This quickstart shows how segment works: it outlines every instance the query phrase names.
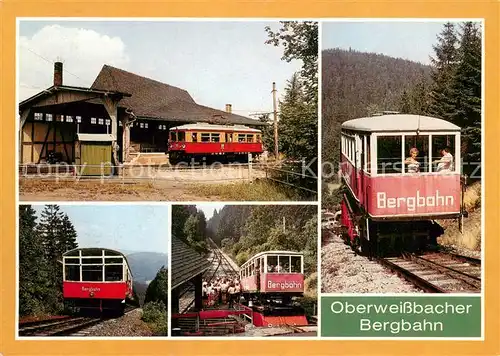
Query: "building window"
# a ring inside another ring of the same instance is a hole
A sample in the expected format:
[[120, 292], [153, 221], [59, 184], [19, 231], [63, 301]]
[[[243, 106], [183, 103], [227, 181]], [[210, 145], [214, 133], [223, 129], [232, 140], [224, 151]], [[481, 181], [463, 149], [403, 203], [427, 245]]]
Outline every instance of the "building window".
[[81, 116], [76, 116], [76, 121], [77, 123], [81, 123]]
[[99, 118], [98, 121], [99, 125], [104, 125], [104, 119], [103, 118]]
[[111, 122], [110, 119], [106, 119], [106, 125], [109, 126]]
[[46, 114], [46, 121], [50, 122], [53, 121], [53, 115], [51, 114]]
[[118, 126], [123, 126], [122, 122], [120, 120], [118, 124], [120, 125]]
[[97, 118], [93, 117], [91, 119], [91, 124], [96, 124], [96, 119]]
[[148, 123], [145, 123], [144, 126], [146, 128], [148, 128]]
[[68, 122], [72, 123], [73, 121], [73, 117], [68, 115], [66, 117], [66, 122]]
[[34, 113], [34, 118], [36, 121], [40, 121], [43, 120], [43, 113]]
[[144, 128], [144, 123], [141, 122], [140, 124], [140, 128]]

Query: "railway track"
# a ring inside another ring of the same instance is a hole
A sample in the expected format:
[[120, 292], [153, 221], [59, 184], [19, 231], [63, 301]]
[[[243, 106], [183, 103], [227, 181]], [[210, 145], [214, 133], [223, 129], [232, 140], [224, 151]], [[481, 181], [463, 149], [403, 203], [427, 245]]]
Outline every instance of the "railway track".
[[[75, 334], [83, 330], [110, 319], [98, 317], [90, 317], [69, 316], [61, 318], [19, 323], [18, 330], [18, 336], [36, 336], [38, 337], [43, 336], [47, 337], [54, 336], [67, 336]], [[127, 309], [126, 309], [124, 314], [126, 314], [137, 308], [132, 307]]]
[[[210, 282], [218, 277], [227, 277], [234, 278], [238, 277], [238, 272], [212, 239], [208, 239], [209, 245], [211, 249], [210, 256], [211, 268], [206, 271], [203, 279]], [[181, 292], [179, 298], [179, 310], [183, 313], [187, 312], [192, 306], [195, 300], [195, 291], [193, 285], [189, 285], [186, 289]]]
[[451, 253], [439, 252], [430, 252], [420, 255], [405, 253], [398, 257], [382, 258], [378, 260], [381, 264], [396, 273], [416, 286], [426, 292], [433, 293], [481, 293], [481, 261], [476, 259]]

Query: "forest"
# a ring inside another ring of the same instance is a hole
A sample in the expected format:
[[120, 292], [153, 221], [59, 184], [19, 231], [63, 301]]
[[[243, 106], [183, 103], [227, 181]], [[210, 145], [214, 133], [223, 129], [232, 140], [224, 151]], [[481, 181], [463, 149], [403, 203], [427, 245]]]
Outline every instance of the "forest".
[[[445, 24], [433, 47], [434, 53], [429, 53], [431, 61], [430, 66], [398, 58], [394, 58], [379, 54], [358, 52], [353, 50], [329, 49], [322, 51], [322, 133], [322, 156], [323, 162], [332, 162], [331, 167], [338, 167], [340, 126], [344, 121], [361, 117], [370, 116], [377, 112], [387, 110], [431, 116], [447, 120], [462, 128], [462, 144], [461, 149], [464, 162], [481, 162], [481, 31], [478, 24], [473, 22], [465, 22], [460, 24], [450, 23]], [[470, 175], [476, 167], [468, 164], [463, 164], [463, 173]], [[336, 177], [329, 172], [323, 172], [323, 176]]]
[[[62, 264], [62, 255], [67, 251], [78, 247], [78, 234], [68, 215], [61, 211], [59, 205], [46, 205], [42, 212], [38, 215], [31, 205], [19, 205], [19, 317], [33, 316], [40, 317], [50, 315], [61, 315], [68, 312], [64, 307], [62, 288], [63, 277]], [[139, 290], [135, 290], [139, 300], [143, 301], [144, 318], [156, 333], [166, 335], [166, 310], [168, 290], [166, 265], [158, 271], [153, 281]]]
[[276, 205], [244, 206], [236, 206], [226, 205], [208, 221], [207, 226], [216, 243], [220, 246], [240, 265], [257, 253], [272, 250], [281, 250], [300, 251], [304, 253], [304, 266], [306, 277], [317, 271], [317, 207], [305, 205], [291, 206]]

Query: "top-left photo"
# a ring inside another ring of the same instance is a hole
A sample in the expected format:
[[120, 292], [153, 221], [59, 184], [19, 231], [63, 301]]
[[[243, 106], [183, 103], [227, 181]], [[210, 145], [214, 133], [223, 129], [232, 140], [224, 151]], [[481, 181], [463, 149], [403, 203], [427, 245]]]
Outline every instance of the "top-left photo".
[[262, 21], [216, 20], [212, 21], [134, 20], [19, 19], [17, 26], [17, 124], [19, 195], [21, 201], [317, 201], [318, 192], [318, 23], [307, 21]]

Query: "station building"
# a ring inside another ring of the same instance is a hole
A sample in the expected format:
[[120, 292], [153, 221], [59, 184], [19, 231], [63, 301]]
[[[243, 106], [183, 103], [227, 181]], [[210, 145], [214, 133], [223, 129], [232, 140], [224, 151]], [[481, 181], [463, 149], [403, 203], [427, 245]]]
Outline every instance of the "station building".
[[172, 127], [191, 123], [202, 122], [231, 125], [236, 124], [249, 126], [255, 128], [263, 126], [262, 122], [232, 113], [232, 105], [227, 103], [224, 111], [197, 104], [188, 91], [105, 64], [90, 88], [63, 85], [63, 64], [57, 61], [54, 65], [54, 80], [52, 86], [19, 103], [20, 129], [19, 136], [20, 148], [20, 163], [27, 164], [50, 163], [50, 157], [71, 164], [78, 163], [84, 153], [93, 157], [94, 165], [108, 160], [110, 154], [115, 165], [131, 161], [141, 154], [152, 154], [165, 155], [167, 150], [168, 130]]

